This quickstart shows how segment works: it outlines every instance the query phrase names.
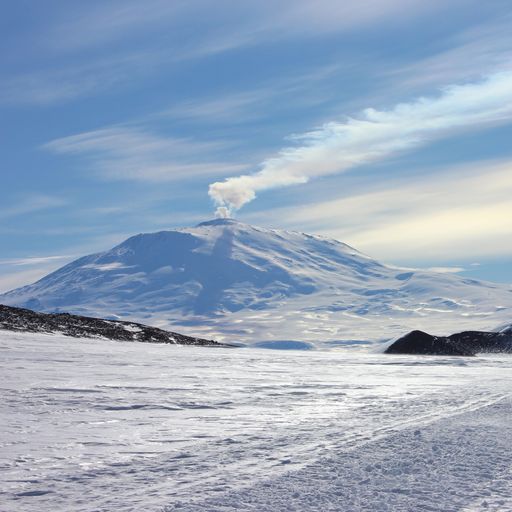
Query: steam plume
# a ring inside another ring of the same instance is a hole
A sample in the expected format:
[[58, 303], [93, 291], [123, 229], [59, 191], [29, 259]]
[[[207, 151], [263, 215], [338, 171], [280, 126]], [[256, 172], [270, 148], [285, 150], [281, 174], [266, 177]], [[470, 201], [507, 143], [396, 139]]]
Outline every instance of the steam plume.
[[388, 110], [365, 109], [358, 117], [349, 117], [345, 121], [328, 123], [310, 132], [292, 137], [296, 144], [283, 149], [274, 157], [263, 161], [257, 173], [228, 178], [224, 181], [212, 183], [209, 187], [209, 195], [217, 206], [217, 214], [227, 216], [253, 200], [258, 192], [308, 182], [311, 178], [341, 173], [359, 165], [380, 160], [401, 151], [413, 148], [462, 129], [477, 128], [494, 123], [512, 120], [512, 71], [491, 74], [479, 82], [444, 87], [438, 97], [421, 97], [411, 102], [398, 104]]

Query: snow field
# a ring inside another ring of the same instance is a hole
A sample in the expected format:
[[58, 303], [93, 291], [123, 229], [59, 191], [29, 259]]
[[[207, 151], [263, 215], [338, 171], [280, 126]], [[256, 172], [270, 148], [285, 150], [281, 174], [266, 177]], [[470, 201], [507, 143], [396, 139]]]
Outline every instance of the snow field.
[[148, 510], [355, 510], [500, 510], [510, 509], [511, 412], [512, 356], [464, 358], [390, 356], [342, 351], [274, 351], [259, 349], [215, 349], [143, 344], [0, 332], [0, 372], [2, 379], [0, 466], [2, 512]]

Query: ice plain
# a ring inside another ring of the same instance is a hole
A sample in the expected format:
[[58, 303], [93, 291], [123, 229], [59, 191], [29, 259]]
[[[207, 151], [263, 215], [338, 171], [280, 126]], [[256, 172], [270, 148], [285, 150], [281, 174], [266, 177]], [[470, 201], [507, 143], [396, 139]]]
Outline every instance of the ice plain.
[[512, 510], [512, 426], [510, 422], [512, 386], [512, 356], [499, 355], [462, 358], [394, 356], [350, 350], [275, 351], [255, 348], [223, 349], [113, 342], [1, 331], [0, 338], [2, 387], [1, 490], [1, 511], [135, 511], [145, 510], [232, 511], [239, 510], [448, 511]]

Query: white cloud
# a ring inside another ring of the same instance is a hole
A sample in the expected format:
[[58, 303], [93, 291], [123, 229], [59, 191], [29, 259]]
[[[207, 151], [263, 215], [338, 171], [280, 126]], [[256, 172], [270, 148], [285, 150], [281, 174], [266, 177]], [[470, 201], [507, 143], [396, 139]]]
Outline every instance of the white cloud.
[[[336, 33], [352, 32], [371, 27], [387, 22], [391, 22], [396, 25], [409, 21], [426, 13], [438, 12], [448, 8], [456, 8], [461, 1], [454, 0], [450, 6], [439, 0], [427, 2], [420, 0], [360, 0], [356, 2], [342, 2], [330, 0], [276, 0], [272, 3], [257, 1], [233, 2], [229, 0], [216, 2], [216, 13], [212, 13], [212, 19], [217, 20], [222, 30], [213, 29], [206, 32], [204, 37], [199, 37], [191, 44], [179, 50], [183, 59], [198, 58], [240, 48], [289, 40], [319, 37]], [[189, 2], [190, 9], [189, 14], [199, 7], [204, 12], [210, 5], [201, 2]]]
[[480, 23], [476, 26], [466, 27], [452, 35], [444, 40], [440, 50], [402, 66], [394, 68], [387, 66], [384, 74], [392, 78], [394, 88], [403, 91], [408, 91], [419, 86], [436, 85], [457, 81], [475, 80], [484, 74], [490, 74], [499, 70], [512, 69], [512, 40], [510, 36], [512, 16], [503, 14], [500, 18]]
[[[41, 64], [36, 71], [20, 72], [9, 76], [6, 72], [0, 84], [0, 102], [8, 103], [52, 104], [94, 94], [113, 87], [123, 87], [168, 69], [185, 60], [198, 59], [246, 47], [279, 43], [283, 40], [295, 40], [369, 28], [389, 20], [396, 24], [417, 17], [426, 12], [435, 12], [446, 7], [446, 2], [415, 0], [361, 0], [357, 2], [334, 2], [330, 0], [277, 0], [273, 2], [220, 0], [214, 3], [203, 0], [174, 1], [160, 0], [147, 0], [143, 2], [132, 0], [118, 0], [94, 4], [74, 5], [59, 4], [36, 30], [27, 30], [22, 24], [18, 39], [14, 38], [7, 51], [20, 53], [22, 62], [36, 60]], [[450, 9], [455, 8], [458, 1], [453, 0]]]
[[[66, 254], [60, 255], [38, 256], [28, 256], [20, 258], [0, 259], [0, 294], [21, 286], [30, 284], [40, 279], [73, 260], [79, 255], [90, 254], [98, 251], [102, 251], [120, 243], [124, 240], [133, 235], [133, 232], [120, 232], [116, 233], [108, 233], [83, 240], [80, 244], [68, 247], [65, 250]], [[41, 230], [37, 233], [41, 234]]]
[[[243, 46], [277, 40], [353, 30], [390, 20], [395, 23], [420, 16], [426, 12], [435, 12], [446, 8], [446, 2], [435, 0], [428, 2], [421, 0], [361, 0], [357, 2], [339, 2], [331, 0], [279, 0], [269, 3], [253, 0], [234, 2], [230, 0], [219, 0], [214, 3], [204, 0], [170, 1], [164, 0], [147, 0], [143, 3], [133, 0], [101, 2], [98, 6], [76, 7], [61, 10], [54, 23], [42, 36], [47, 46], [55, 51], [66, 52], [98, 47], [150, 33], [154, 36], [165, 32], [171, 41], [173, 30], [187, 25], [195, 28], [195, 37], [177, 45], [178, 52], [188, 57], [218, 53]], [[451, 7], [456, 7], [460, 0], [453, 0]], [[196, 25], [198, 18], [202, 23]]]
[[234, 90], [228, 93], [224, 92], [215, 96], [183, 101], [165, 110], [159, 114], [161, 116], [200, 122], [225, 123], [231, 126], [268, 118], [276, 119], [276, 111], [289, 110], [295, 114], [298, 109], [312, 107], [316, 108], [327, 101], [332, 101], [335, 95], [332, 89], [326, 90], [325, 83], [333, 80], [335, 75], [341, 73], [343, 68], [338, 64], [333, 64], [314, 67], [305, 72], [297, 73], [288, 73], [283, 77], [273, 77], [270, 81], [266, 80], [256, 88], [252, 88], [241, 91]]
[[[60, 256], [28, 257], [24, 258], [0, 260], [0, 294], [12, 289], [32, 283], [58, 268], [62, 265], [72, 260], [75, 257], [68, 255]], [[19, 270], [20, 267], [25, 267], [24, 270]]]
[[123, 87], [127, 84], [133, 84], [137, 78], [149, 72], [155, 64], [161, 61], [162, 57], [158, 52], [151, 52], [139, 50], [119, 54], [115, 53], [93, 59], [78, 60], [65, 66], [56, 67], [55, 65], [10, 76], [5, 73], [0, 81], [0, 104], [23, 104], [48, 105], [59, 103], [81, 97], [92, 95], [115, 86]]
[[64, 260], [69, 260], [76, 256], [68, 255], [59, 255], [57, 256], [29, 257], [24, 258], [10, 259], [6, 259], [0, 260], [0, 265], [25, 266], [30, 266], [37, 265], [50, 262]]
[[8, 206], [0, 209], [0, 219], [5, 219], [19, 216], [33, 213], [39, 211], [56, 208], [66, 205], [67, 201], [61, 198], [42, 194], [32, 194], [18, 199], [15, 206]]
[[330, 0], [317, 0], [313, 2], [306, 0], [287, 0], [280, 3], [280, 9], [269, 12], [268, 27], [273, 27], [276, 32], [295, 33], [302, 36], [306, 34], [317, 34], [353, 30], [366, 25], [381, 24], [386, 21], [390, 20], [396, 23], [420, 16], [425, 13], [440, 10], [447, 6], [444, 2], [437, 0], [426, 2], [419, 0], [360, 0], [356, 2], [342, 2]]
[[202, 100], [186, 101], [172, 107], [163, 112], [163, 114], [174, 118], [208, 120], [212, 120], [216, 122], [225, 120], [238, 122], [260, 117], [261, 113], [254, 110], [255, 106], [265, 103], [272, 93], [270, 90], [262, 89], [235, 93], [225, 96]]
[[43, 148], [59, 154], [84, 155], [90, 159], [96, 172], [101, 178], [111, 180], [135, 180], [149, 182], [160, 182], [192, 179], [199, 176], [225, 175], [245, 169], [245, 166], [234, 162], [227, 162], [217, 159], [220, 151], [226, 149], [228, 143], [221, 141], [203, 142], [186, 139], [165, 137], [153, 134], [142, 129], [117, 126], [78, 134], [54, 140], [44, 145]]
[[250, 221], [273, 225], [278, 218], [289, 227], [318, 233], [341, 240], [381, 260], [405, 263], [445, 261], [452, 259], [468, 262], [481, 257], [512, 256], [512, 248], [512, 162], [483, 162], [451, 168], [441, 168], [415, 179], [376, 181], [370, 190], [352, 196], [293, 207], [276, 209], [247, 216]]
[[0, 274], [0, 293], [3, 293], [9, 291], [18, 287], [26, 285], [35, 281], [43, 277], [48, 273], [48, 269], [40, 268], [35, 269], [27, 270], [19, 272], [10, 272], [6, 274]]
[[42, 36], [45, 46], [57, 52], [68, 52], [104, 46], [106, 44], [133, 37], [145, 32], [168, 28], [173, 21], [180, 22], [180, 13], [187, 14], [187, 2], [160, 0], [147, 0], [143, 3], [136, 0], [113, 1], [69, 6], [61, 6], [59, 16], [55, 16], [55, 22]]
[[382, 160], [402, 151], [410, 149], [455, 132], [470, 129], [480, 129], [488, 125], [512, 120], [512, 71], [494, 74], [479, 82], [444, 87], [439, 96], [430, 98], [422, 97], [412, 102], [399, 104], [388, 110], [365, 109], [359, 117], [349, 118], [343, 122], [332, 122], [308, 133], [291, 137], [298, 145], [287, 147], [281, 150], [278, 155], [263, 162], [260, 171], [254, 174], [231, 177], [222, 182], [215, 182], [210, 185], [209, 194], [217, 205], [234, 211], [254, 199], [259, 191], [305, 183], [311, 178], [341, 173], [363, 164]]
[[466, 270], [464, 267], [458, 267], [445, 266], [441, 267], [431, 267], [427, 269], [427, 270], [438, 273], [457, 273], [462, 272]]

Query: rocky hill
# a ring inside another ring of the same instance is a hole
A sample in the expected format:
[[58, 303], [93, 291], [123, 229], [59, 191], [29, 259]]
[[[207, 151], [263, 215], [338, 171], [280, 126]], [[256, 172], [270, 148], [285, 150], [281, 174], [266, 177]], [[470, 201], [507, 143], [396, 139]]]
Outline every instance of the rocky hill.
[[47, 314], [35, 312], [31, 310], [0, 305], [0, 329], [21, 332], [46, 333], [55, 333], [78, 338], [101, 338], [118, 341], [124, 341], [152, 343], [158, 343], [220, 347], [226, 345], [210, 340], [192, 337], [137, 323], [111, 320], [106, 320], [63, 313], [55, 314]]
[[411, 332], [396, 341], [387, 348], [385, 352], [389, 354], [446, 355], [471, 356], [481, 353], [512, 353], [512, 327], [499, 332], [466, 331], [448, 336], [434, 336], [424, 332], [417, 330]]

